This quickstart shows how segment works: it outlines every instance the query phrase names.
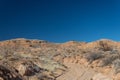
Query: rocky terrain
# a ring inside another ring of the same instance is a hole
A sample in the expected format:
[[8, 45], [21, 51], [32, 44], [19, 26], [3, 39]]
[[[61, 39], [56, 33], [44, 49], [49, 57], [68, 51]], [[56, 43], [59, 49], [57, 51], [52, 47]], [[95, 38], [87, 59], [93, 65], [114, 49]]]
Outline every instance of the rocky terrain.
[[120, 42], [116, 42], [111, 40], [103, 39], [97, 41], [86, 43], [88, 42], [81, 42], [71, 41], [63, 43], [55, 43], [42, 40], [33, 40], [21, 38], [17, 39], [15, 39], [3, 41], [0, 42], [0, 80], [120, 80]]

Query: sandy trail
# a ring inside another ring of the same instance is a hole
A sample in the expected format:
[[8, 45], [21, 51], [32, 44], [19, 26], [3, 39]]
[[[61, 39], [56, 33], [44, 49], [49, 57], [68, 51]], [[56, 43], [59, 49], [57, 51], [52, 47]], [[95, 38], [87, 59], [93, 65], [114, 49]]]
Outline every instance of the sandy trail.
[[69, 63], [65, 63], [67, 67], [68, 66], [69, 67], [68, 71], [67, 71], [61, 76], [56, 79], [58, 80], [91, 80], [91, 79], [95, 74], [96, 72], [93, 70], [79, 64]]

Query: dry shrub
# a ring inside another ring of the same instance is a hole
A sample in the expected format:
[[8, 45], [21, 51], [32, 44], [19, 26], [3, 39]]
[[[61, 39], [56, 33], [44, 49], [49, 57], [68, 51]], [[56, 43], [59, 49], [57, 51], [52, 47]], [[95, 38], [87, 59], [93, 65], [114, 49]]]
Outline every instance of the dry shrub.
[[104, 57], [106, 58], [102, 59], [102, 63], [101, 66], [104, 66], [111, 65], [113, 62], [114, 61], [120, 57], [116, 54], [112, 55], [109, 55]]
[[103, 58], [103, 57], [102, 53], [87, 53], [85, 56], [86, 59], [91, 63], [95, 60], [102, 58]]
[[112, 50], [112, 46], [111, 46], [105, 41], [99, 41], [99, 44], [102, 50], [105, 51], [111, 51]]
[[120, 59], [118, 59], [113, 62], [114, 73], [116, 74], [120, 72]]

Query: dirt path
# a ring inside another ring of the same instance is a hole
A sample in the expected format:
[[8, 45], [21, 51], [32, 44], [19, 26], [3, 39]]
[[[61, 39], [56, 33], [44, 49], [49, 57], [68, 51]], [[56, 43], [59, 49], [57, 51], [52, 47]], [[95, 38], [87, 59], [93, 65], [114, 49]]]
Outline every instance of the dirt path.
[[[61, 76], [57, 78], [57, 80], [91, 80], [92, 77], [93, 77], [93, 75], [95, 75], [96, 72], [91, 69], [87, 68], [85, 66], [82, 66], [80, 64], [74, 64], [74, 63], [66, 63], [66, 66], [68, 66], [69, 68], [67, 72]], [[70, 66], [70, 67], [69, 66]]]

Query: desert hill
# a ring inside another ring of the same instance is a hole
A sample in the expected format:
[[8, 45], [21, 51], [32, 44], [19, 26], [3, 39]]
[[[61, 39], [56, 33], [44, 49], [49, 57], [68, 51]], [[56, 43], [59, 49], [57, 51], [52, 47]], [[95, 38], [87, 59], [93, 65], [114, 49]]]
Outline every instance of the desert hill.
[[118, 42], [106, 39], [103, 39], [92, 42], [83, 42], [71, 41], [63, 43], [55, 43], [42, 40], [33, 40], [21, 38], [17, 39], [13, 39], [0, 42], [0, 80], [120, 80], [120, 42]]

